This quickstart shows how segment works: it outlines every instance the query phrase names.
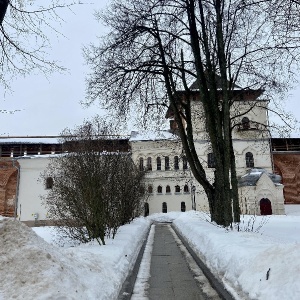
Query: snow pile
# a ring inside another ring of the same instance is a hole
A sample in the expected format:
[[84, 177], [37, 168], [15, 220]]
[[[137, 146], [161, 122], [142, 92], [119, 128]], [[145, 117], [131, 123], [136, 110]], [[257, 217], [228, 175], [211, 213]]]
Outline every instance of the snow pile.
[[0, 299], [100, 299], [112, 299], [116, 298], [124, 280], [134, 263], [139, 250], [150, 225], [150, 221], [140, 217], [132, 223], [121, 227], [114, 240], [107, 239], [107, 246], [100, 246], [96, 243], [91, 243], [72, 248], [65, 249], [50, 245], [32, 230], [20, 222], [5, 218], [0, 221]]
[[[299, 298], [300, 292], [300, 283], [296, 279], [300, 271], [300, 259], [299, 255], [300, 237], [299, 233], [300, 229], [300, 217], [274, 216], [268, 216], [269, 220], [261, 229], [260, 233], [229, 231], [204, 221], [201, 213], [197, 212], [188, 212], [183, 214], [173, 222], [179, 232], [186, 237], [191, 246], [205, 262], [210, 269], [221, 279], [227, 287], [229, 291], [235, 290], [237, 299], [243, 299], [247, 298], [254, 299], [295, 299]], [[256, 217], [256, 226], [265, 222], [261, 219], [267, 217]], [[282, 231], [279, 237], [276, 230], [282, 226]], [[288, 232], [293, 227], [294, 231]]]
[[149, 215], [148, 218], [153, 222], [158, 222], [171, 223], [183, 213], [179, 212], [170, 212], [168, 213], [157, 213]]

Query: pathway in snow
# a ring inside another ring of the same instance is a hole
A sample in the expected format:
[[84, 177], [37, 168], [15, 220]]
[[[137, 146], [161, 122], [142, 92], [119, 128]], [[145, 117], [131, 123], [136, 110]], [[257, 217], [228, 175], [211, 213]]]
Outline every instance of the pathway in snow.
[[[143, 275], [143, 285], [140, 282], [139, 275], [136, 283], [132, 299], [169, 300], [167, 299], [184, 300], [220, 299], [216, 292], [212, 288], [207, 280], [176, 234], [169, 224], [157, 224], [154, 232], [153, 227], [147, 245], [148, 248], [144, 256], [147, 255], [148, 268], [147, 272], [141, 271], [144, 267], [141, 266], [139, 273], [148, 274], [147, 283]], [[143, 286], [143, 290], [140, 288]]]

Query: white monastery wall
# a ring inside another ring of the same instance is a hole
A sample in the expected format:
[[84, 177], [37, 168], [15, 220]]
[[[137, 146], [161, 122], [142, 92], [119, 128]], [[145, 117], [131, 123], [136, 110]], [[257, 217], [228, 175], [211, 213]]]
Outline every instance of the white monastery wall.
[[22, 221], [26, 221], [45, 220], [47, 213], [46, 208], [42, 205], [40, 196], [46, 194], [47, 192], [44, 182], [40, 177], [41, 173], [45, 170], [49, 162], [49, 158], [41, 156], [42, 157], [28, 158], [22, 158], [18, 159], [20, 166], [20, 173], [19, 188], [17, 208], [17, 218]]

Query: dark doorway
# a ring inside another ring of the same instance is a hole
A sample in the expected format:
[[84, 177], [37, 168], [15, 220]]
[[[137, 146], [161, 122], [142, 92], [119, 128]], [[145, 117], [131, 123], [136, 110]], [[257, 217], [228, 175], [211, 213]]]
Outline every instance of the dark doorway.
[[272, 215], [272, 208], [271, 201], [267, 198], [262, 198], [260, 201], [260, 209], [261, 215]]
[[168, 203], [164, 202], [162, 204], [162, 211], [163, 213], [167, 213], [167, 204]]
[[185, 202], [181, 202], [181, 212], [185, 212], [186, 211], [186, 207]]
[[147, 217], [149, 214], [149, 205], [150, 204], [146, 203], [144, 205], [144, 217]]

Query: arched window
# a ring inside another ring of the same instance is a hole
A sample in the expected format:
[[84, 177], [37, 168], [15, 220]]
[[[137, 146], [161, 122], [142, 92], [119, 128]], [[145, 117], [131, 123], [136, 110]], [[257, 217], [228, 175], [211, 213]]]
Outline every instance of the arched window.
[[242, 129], [246, 130], [249, 129], [250, 129], [250, 121], [248, 117], [243, 117], [242, 122]]
[[158, 194], [162, 194], [162, 186], [158, 186], [157, 188], [157, 192]]
[[251, 168], [255, 167], [254, 166], [254, 161], [253, 154], [251, 152], [247, 152], [245, 156], [246, 163], [246, 167]]
[[48, 189], [52, 189], [53, 187], [53, 178], [51, 177], [47, 177], [45, 181], [45, 188]]
[[189, 188], [187, 184], [184, 186], [184, 193], [189, 193]]
[[183, 170], [187, 170], [188, 168], [188, 164], [186, 156], [183, 156], [182, 161], [183, 159]]
[[168, 203], [164, 202], [162, 204], [162, 213], [167, 213], [167, 204]]
[[139, 169], [140, 171], [144, 171], [144, 161], [142, 157], [139, 159]]
[[157, 157], [157, 170], [161, 170], [161, 158], [159, 157]]
[[179, 160], [178, 156], [175, 156], [174, 159], [174, 169], [177, 170], [179, 169]]
[[152, 185], [148, 185], [148, 193], [152, 194], [153, 192], [153, 186]]
[[181, 202], [181, 212], [185, 212], [186, 211], [186, 207], [185, 202]]
[[215, 168], [215, 158], [213, 153], [208, 153], [207, 158], [207, 162], [208, 168]]
[[165, 170], [170, 170], [169, 158], [167, 155], [165, 158]]
[[148, 157], [147, 160], [147, 169], [148, 171], [152, 171], [152, 162], [151, 157]]
[[171, 193], [171, 190], [169, 185], [167, 185], [166, 188], [166, 193]]
[[177, 185], [175, 187], [175, 193], [180, 193], [180, 187], [181, 186]]

